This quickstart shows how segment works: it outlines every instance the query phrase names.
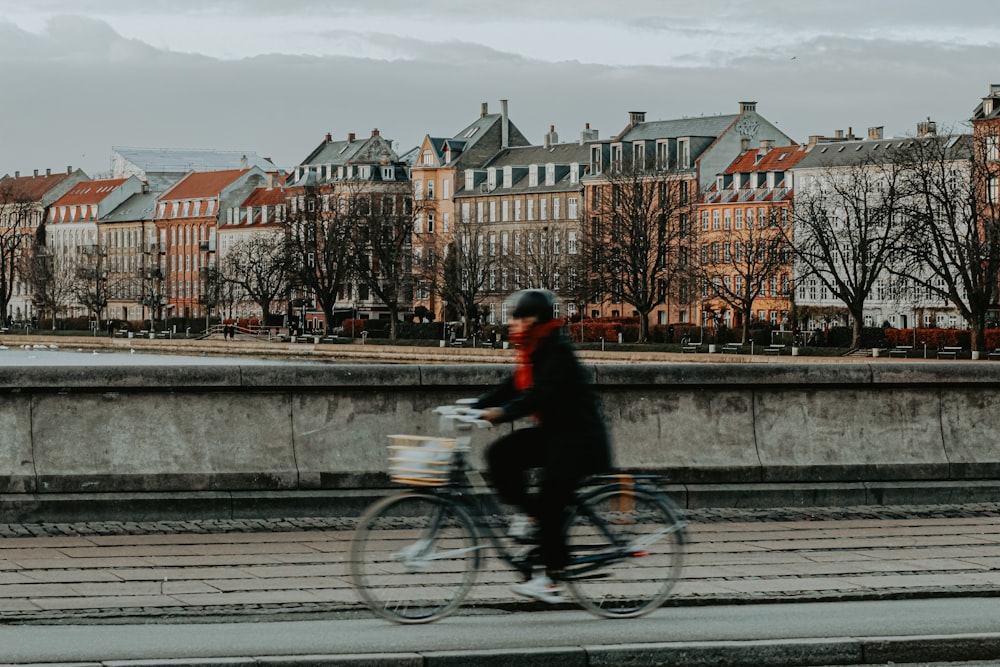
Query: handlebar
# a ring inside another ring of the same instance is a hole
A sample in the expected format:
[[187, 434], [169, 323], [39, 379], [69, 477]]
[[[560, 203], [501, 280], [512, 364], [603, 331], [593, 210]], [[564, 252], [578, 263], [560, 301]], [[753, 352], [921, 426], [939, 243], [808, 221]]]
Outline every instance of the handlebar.
[[480, 418], [484, 411], [481, 409], [470, 407], [470, 404], [476, 403], [476, 399], [462, 399], [455, 404], [439, 406], [434, 409], [435, 413], [441, 415], [441, 423], [442, 427], [449, 426], [457, 427], [460, 425], [468, 425], [467, 428], [474, 426], [478, 428], [490, 428], [493, 424], [486, 420]]

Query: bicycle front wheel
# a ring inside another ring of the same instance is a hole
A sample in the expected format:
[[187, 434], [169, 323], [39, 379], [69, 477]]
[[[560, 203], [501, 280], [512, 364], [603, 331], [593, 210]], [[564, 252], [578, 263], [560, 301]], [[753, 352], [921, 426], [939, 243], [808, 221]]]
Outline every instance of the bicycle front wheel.
[[682, 566], [685, 522], [671, 501], [662, 495], [622, 485], [597, 490], [578, 504], [568, 521], [567, 540], [571, 555], [571, 565], [566, 569], [567, 584], [572, 594], [586, 610], [600, 617], [625, 618], [641, 616], [659, 607], [674, 587]]
[[413, 492], [390, 496], [375, 503], [360, 517], [350, 546], [349, 561], [351, 581], [361, 600], [377, 615], [397, 623], [424, 623], [434, 621], [451, 614], [460, 604], [475, 581], [480, 563], [480, 545], [475, 525], [465, 510], [451, 500], [427, 493]]

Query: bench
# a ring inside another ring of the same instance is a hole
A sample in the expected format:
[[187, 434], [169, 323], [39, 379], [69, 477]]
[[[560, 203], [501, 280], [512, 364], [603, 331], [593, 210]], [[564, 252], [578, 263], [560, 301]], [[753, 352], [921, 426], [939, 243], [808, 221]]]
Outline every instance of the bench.
[[113, 334], [117, 337], [126, 337], [128, 332], [123, 330], [116, 330]]
[[956, 359], [958, 354], [962, 352], [964, 348], [958, 347], [949, 347], [945, 346], [938, 350], [937, 355], [938, 358], [947, 358]]
[[770, 355], [778, 355], [782, 354], [786, 346], [782, 344], [772, 344], [764, 348], [765, 354]]
[[913, 346], [897, 346], [890, 350], [889, 353], [890, 357], [899, 357], [908, 358], [910, 353], [913, 349]]
[[457, 338], [451, 342], [451, 347], [464, 347], [467, 341], [467, 338]]
[[700, 352], [702, 345], [700, 344], [683, 344], [682, 347], [682, 353], [695, 353]]
[[1000, 348], [996, 348], [988, 353], [988, 359], [1000, 359]]
[[170, 334], [166, 331], [156, 332], [156, 337], [160, 339], [167, 339]]
[[722, 353], [743, 353], [743, 343], [726, 343], [722, 348]]

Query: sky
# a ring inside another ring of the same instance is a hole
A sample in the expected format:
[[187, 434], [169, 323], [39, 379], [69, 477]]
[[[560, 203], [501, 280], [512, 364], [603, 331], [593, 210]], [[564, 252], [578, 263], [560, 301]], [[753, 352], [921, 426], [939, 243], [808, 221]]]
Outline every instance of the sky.
[[587, 123], [606, 139], [626, 127], [629, 111], [645, 111], [647, 120], [735, 114], [741, 101], [756, 101], [758, 112], [797, 142], [851, 128], [863, 137], [869, 127], [882, 126], [886, 136], [913, 136], [918, 123], [930, 117], [943, 130], [961, 131], [991, 83], [1000, 83], [1000, 3], [995, 0], [800, 0], [716, 0], [706, 3], [672, 0], [635, 0], [622, 4], [598, 0], [507, 0], [502, 3], [448, 0], [351, 0], [0, 0], [0, 175], [80, 167], [93, 177], [109, 171], [112, 147], [193, 148], [255, 152], [287, 170], [304, 160], [329, 132], [336, 138], [368, 136], [376, 127], [401, 153], [419, 144], [425, 135], [451, 137], [478, 118], [482, 102], [498, 113], [501, 99], [509, 100], [510, 120], [535, 144], [553, 124], [561, 141], [576, 141]]

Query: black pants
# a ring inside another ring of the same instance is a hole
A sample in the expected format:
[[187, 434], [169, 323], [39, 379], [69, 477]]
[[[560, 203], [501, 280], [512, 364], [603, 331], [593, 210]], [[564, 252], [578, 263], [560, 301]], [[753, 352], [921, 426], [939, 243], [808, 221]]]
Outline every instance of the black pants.
[[[542, 557], [548, 573], [560, 573], [568, 563], [568, 551], [563, 530], [568, 508], [572, 503], [573, 493], [579, 482], [579, 477], [569, 473], [567, 469], [554, 470], [546, 467], [545, 451], [552, 444], [546, 440], [552, 435], [541, 428], [526, 428], [517, 430], [493, 443], [485, 453], [493, 484], [501, 500], [517, 507], [538, 520]], [[542, 467], [539, 492], [535, 495], [529, 492], [528, 472]]]

